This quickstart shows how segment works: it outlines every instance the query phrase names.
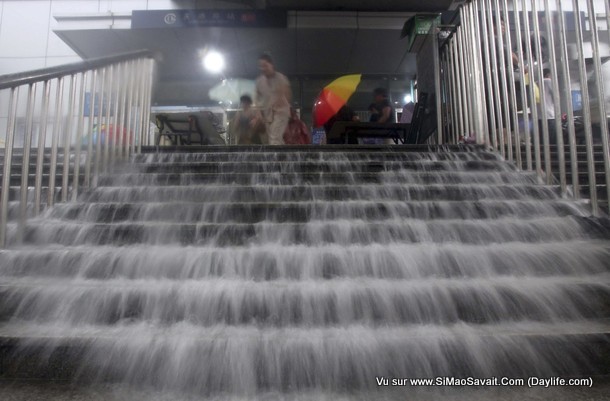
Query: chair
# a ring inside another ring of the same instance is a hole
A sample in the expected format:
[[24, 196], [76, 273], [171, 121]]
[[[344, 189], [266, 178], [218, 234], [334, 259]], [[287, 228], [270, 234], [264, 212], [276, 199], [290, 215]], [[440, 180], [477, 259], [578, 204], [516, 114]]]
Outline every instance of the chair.
[[205, 145], [216, 144], [226, 144], [220, 135], [223, 130], [216, 122], [216, 118], [212, 112], [204, 111], [196, 114], [187, 113], [157, 114], [155, 120], [160, 133], [156, 141], [156, 145], [159, 145], [162, 136], [166, 136], [171, 141], [172, 145], [187, 145], [196, 144]]
[[419, 100], [414, 107], [413, 118], [411, 123], [385, 123], [363, 122], [339, 121], [335, 122], [327, 135], [327, 139], [343, 139], [347, 145], [349, 138], [391, 138], [396, 144], [400, 143], [405, 144], [415, 144], [419, 143], [419, 132], [424, 114], [427, 97], [427, 93], [420, 93]]

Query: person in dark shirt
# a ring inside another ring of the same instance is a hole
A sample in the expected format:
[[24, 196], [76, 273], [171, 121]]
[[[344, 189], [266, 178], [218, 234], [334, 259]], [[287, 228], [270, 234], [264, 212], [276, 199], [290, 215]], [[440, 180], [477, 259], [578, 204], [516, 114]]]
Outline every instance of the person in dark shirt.
[[394, 123], [394, 110], [388, 98], [387, 90], [384, 88], [376, 88], [373, 92], [374, 102], [368, 107], [371, 112], [370, 122], [385, 123]]
[[[391, 123], [395, 122], [394, 115], [394, 110], [388, 98], [387, 89], [379, 87], [373, 91], [374, 102], [369, 107], [370, 116], [369, 118], [369, 122], [384, 123]], [[368, 144], [384, 144], [384, 138], [363, 138], [361, 143]]]

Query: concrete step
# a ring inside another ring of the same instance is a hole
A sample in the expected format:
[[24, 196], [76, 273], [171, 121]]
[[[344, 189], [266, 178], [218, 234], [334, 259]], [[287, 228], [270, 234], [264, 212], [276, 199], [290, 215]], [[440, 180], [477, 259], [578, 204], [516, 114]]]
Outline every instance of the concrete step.
[[486, 151], [485, 145], [472, 145], [458, 144], [456, 145], [291, 145], [271, 146], [267, 145], [209, 146], [142, 146], [142, 153], [251, 153], [264, 152], [283, 153], [306, 152], [310, 153], [321, 152], [328, 152], [332, 153], [343, 152], [366, 152], [370, 153], [385, 152], [436, 152], [440, 153], [455, 152], [477, 152]]
[[[581, 185], [589, 185], [589, 175], [587, 171], [579, 171], [578, 176], [580, 186]], [[605, 184], [606, 180], [606, 173], [602, 172], [596, 172], [594, 176], [595, 176], [596, 183]], [[568, 182], [571, 182], [573, 176], [571, 172], [566, 172], [566, 178]], [[554, 175], [559, 179], [559, 172]]]
[[[258, 392], [267, 389], [301, 390], [316, 389], [351, 391], [376, 389], [376, 383], [364, 379], [377, 371], [388, 372], [399, 377], [584, 377], [608, 375], [607, 357], [610, 351], [607, 325], [589, 320], [570, 324], [540, 324], [532, 322], [506, 325], [461, 325], [454, 327], [438, 325], [375, 328], [358, 326], [301, 329], [261, 328], [256, 326], [203, 328], [192, 325], [170, 326], [126, 324], [113, 327], [88, 326], [60, 331], [53, 324], [12, 325], [4, 328], [0, 334], [0, 346], [3, 368], [0, 374], [2, 379], [59, 380], [84, 383], [97, 382], [128, 382], [167, 390], [180, 389], [202, 394]], [[473, 355], [485, 361], [485, 374], [474, 361], [447, 361], [446, 355]], [[387, 356], [377, 359], [374, 366], [360, 365], [360, 360], [370, 354]], [[295, 364], [294, 345], [303, 359], [316, 361], [315, 368], [307, 364]], [[362, 378], [340, 373], [346, 369], [350, 371], [364, 368]], [[177, 376], [166, 366], [181, 366], [181, 375]], [[340, 371], [336, 370], [336, 360], [342, 361]], [[228, 352], [234, 358], [222, 358]], [[257, 358], [246, 358], [253, 353]]]
[[[10, 187], [9, 188], [9, 201], [13, 202], [20, 201], [21, 192], [20, 185], [15, 185]], [[33, 201], [35, 194], [35, 188], [32, 186], [28, 186], [27, 193], [28, 191], [28, 200]], [[44, 185], [41, 188], [41, 199], [46, 200], [48, 196], [48, 186]], [[62, 186], [60, 185], [55, 187], [55, 202], [58, 202], [60, 199]]]
[[[342, 246], [357, 244], [390, 243], [433, 243], [460, 242], [468, 244], [485, 244], [496, 242], [528, 241], [533, 242], [573, 241], [579, 239], [610, 239], [610, 223], [609, 219], [577, 217], [573, 216], [568, 218], [536, 218], [523, 221], [510, 218], [489, 220], [439, 220], [395, 219], [375, 222], [357, 221], [349, 223], [343, 220], [329, 221], [311, 221], [307, 223], [282, 223], [264, 222], [253, 224], [221, 223], [175, 223], [157, 222], [93, 223], [71, 222], [48, 219], [41, 221], [29, 221], [25, 229], [24, 242], [28, 244], [93, 245], [164, 244], [173, 244], [228, 247], [233, 246], [256, 246], [270, 242], [280, 245], [311, 244], [334, 244]], [[9, 225], [9, 238], [15, 238], [16, 226]]]
[[504, 184], [492, 185], [486, 183], [465, 185], [444, 183], [434, 184], [411, 184], [398, 181], [387, 183], [374, 175], [359, 178], [356, 182], [346, 184], [347, 179], [344, 175], [316, 176], [307, 177], [279, 177], [275, 180], [259, 182], [247, 176], [243, 177], [246, 184], [240, 183], [242, 177], [226, 177], [227, 183], [217, 184], [215, 176], [207, 177], [197, 176], [199, 184], [187, 181], [174, 183], [165, 181], [157, 184], [155, 179], [143, 182], [138, 179], [128, 180], [122, 185], [104, 186], [105, 182], [100, 178], [100, 186], [83, 193], [80, 199], [84, 201], [117, 202], [140, 202], [144, 201], [169, 202], [183, 201], [196, 202], [246, 201], [263, 202], [271, 200], [282, 201], [348, 200], [369, 199], [379, 199], [389, 201], [417, 201], [434, 200], [438, 201], [517, 200], [553, 200], [560, 197], [560, 187], [556, 185], [546, 186], [525, 183], [517, 185]]
[[[190, 281], [215, 280], [223, 277], [257, 282], [275, 280], [279, 282], [319, 280], [330, 280], [335, 278], [409, 280], [459, 279], [464, 280], [494, 277], [521, 277], [552, 278], [558, 276], [580, 277], [584, 275], [602, 276], [608, 272], [610, 256], [610, 242], [607, 238], [599, 240], [582, 240], [547, 242], [519, 242], [476, 244], [452, 242], [424, 245], [418, 243], [352, 244], [339, 248], [333, 244], [285, 245], [281, 253], [273, 252], [279, 245], [270, 243], [254, 247], [184, 247], [179, 244], [165, 244], [161, 250], [158, 245], [108, 246], [21, 246], [0, 251], [0, 263], [4, 277], [37, 281], [65, 279], [68, 283], [78, 280], [89, 280], [94, 283], [100, 280], [119, 279], [131, 280]], [[523, 260], [523, 255], [528, 255], [526, 264]]]
[[248, 153], [226, 152], [217, 152], [211, 151], [199, 153], [178, 152], [174, 153], [146, 153], [131, 155], [131, 161], [135, 163], [173, 163], [177, 162], [190, 163], [201, 162], [216, 163], [229, 162], [237, 163], [250, 162], [311, 162], [326, 163], [367, 162], [432, 161], [462, 161], [485, 160], [495, 161], [500, 160], [500, 156], [492, 152], [411, 152], [361, 151], [355, 150], [348, 152], [303, 151], [297, 152], [281, 152], [262, 150], [256, 152]]
[[151, 164], [139, 167], [139, 172], [144, 173], [214, 173], [218, 174], [227, 173], [323, 173], [346, 172], [365, 172], [374, 173], [388, 171], [410, 170], [419, 171], [515, 171], [510, 165], [497, 161], [404, 161], [402, 162], [365, 162], [329, 163], [319, 162], [260, 162], [224, 163], [212, 162], [157, 164]]
[[[545, 202], [527, 201], [487, 200], [469, 202], [457, 201], [389, 201], [384, 199], [363, 201], [325, 201], [317, 199], [311, 201], [235, 202], [230, 198], [223, 202], [121, 203], [70, 203], [57, 205], [45, 216], [55, 219], [102, 223], [125, 222], [129, 221], [136, 222], [213, 222], [256, 223], [264, 221], [282, 223], [303, 223], [314, 220], [358, 219], [371, 222], [416, 216], [421, 219], [494, 219], [510, 217], [523, 218], [580, 215], [588, 215], [587, 203], [564, 200], [554, 200]], [[18, 217], [19, 203], [10, 203], [9, 216]]]
[[[152, 186], [212, 184], [221, 185], [233, 184], [240, 185], [318, 185], [345, 184], [352, 185], [375, 184], [407, 184], [416, 185], [462, 183], [466, 186], [469, 182], [468, 175], [460, 172], [425, 173], [427, 172], [387, 171], [389, 172], [369, 173], [352, 172], [334, 173], [229, 173], [126, 173], [100, 176], [98, 186]], [[473, 174], [470, 183], [476, 186], [480, 183], [487, 183], [491, 185], [496, 180], [502, 182], [511, 177], [515, 179], [517, 185], [537, 183], [537, 178], [533, 175], [506, 175], [501, 171], [493, 171], [495, 175]]]
[[[130, 324], [142, 324], [153, 321], [158, 325], [190, 324], [208, 328], [221, 325], [242, 326], [255, 322], [260, 326], [295, 328], [360, 325], [371, 326], [482, 324], [500, 324], [507, 321], [551, 322], [610, 318], [606, 285], [599, 282], [602, 277], [593, 275], [586, 277], [563, 276], [547, 277], [490, 277], [464, 280], [460, 278], [419, 280], [334, 278], [330, 280], [287, 281], [265, 280], [254, 282], [237, 278], [220, 277], [203, 280], [161, 280], [116, 278], [108, 280], [58, 279], [38, 280], [31, 278], [5, 278], [0, 285], [0, 295], [4, 300], [0, 307], [0, 325], [10, 325], [11, 321], [53, 323], [66, 327], [83, 325], [106, 326], [119, 325], [128, 320]], [[28, 304], [45, 306], [36, 309], [24, 308]], [[537, 302], [539, 294], [545, 294], [545, 303]], [[479, 301], [497, 297], [494, 303]]]
[[[66, 381], [40, 381], [23, 379], [6, 381], [0, 389], [0, 399], [9, 399], [13, 401], [29, 401], [41, 399], [45, 401], [124, 401], [147, 401], [159, 399], [174, 400], [199, 400], [196, 396], [185, 395], [184, 391], [167, 389], [155, 392], [148, 388], [139, 388], [118, 383], [104, 383], [81, 385]], [[451, 388], [451, 398], [470, 400], [475, 399], [500, 401], [529, 400], [541, 400], [545, 399], [579, 401], [604, 400], [610, 391], [610, 377], [602, 376], [592, 376], [594, 386], [590, 388], [585, 386], [562, 386], [546, 387], [542, 385], [530, 388], [520, 385], [485, 387], [475, 387], [455, 386]], [[420, 401], [438, 400], [449, 397], [447, 388], [437, 387], [428, 388], [424, 391], [414, 387], [385, 387], [380, 389], [359, 390], [356, 397], [352, 391], [324, 391], [324, 398], [336, 401], [401, 400]], [[321, 398], [320, 390], [301, 390], [294, 391], [288, 390], [279, 397], [276, 392], [263, 392], [256, 395], [240, 396], [222, 393], [212, 397], [216, 401], [266, 401], [270, 399], [282, 400], [317, 401]]]
[[[20, 186], [22, 178], [21, 174], [12, 174], [9, 181], [9, 186]], [[60, 187], [63, 183], [63, 173], [57, 170], [55, 177], [55, 185]], [[34, 186], [36, 182], [36, 178], [35, 174], [28, 174], [27, 186]], [[49, 185], [50, 175], [48, 174], [42, 174], [42, 183], [47, 186]], [[85, 177], [85, 173], [81, 170], [79, 174], [79, 182], [82, 186]], [[69, 184], [72, 184], [75, 175], [71, 174], [69, 176]], [[2, 176], [0, 173], [0, 180], [2, 180]]]
[[[533, 173], [523, 174], [480, 147], [459, 146], [451, 147], [210, 147], [159, 149], [159, 153], [134, 156], [134, 170], [102, 177], [103, 186], [87, 189], [75, 203], [61, 204], [26, 223], [23, 242], [16, 242], [17, 223], [8, 224], [9, 245], [0, 254], [0, 381], [68, 381], [72, 383], [126, 383], [206, 397], [255, 398], [269, 391], [272, 399], [312, 390], [327, 398], [326, 391], [361, 396], [360, 391], [376, 393], [367, 399], [382, 399], [374, 377], [585, 377], [610, 375], [610, 304], [607, 283], [610, 253], [610, 219], [588, 217], [587, 202], [561, 199], [558, 186], [543, 186]], [[20, 205], [10, 203], [11, 216]]]

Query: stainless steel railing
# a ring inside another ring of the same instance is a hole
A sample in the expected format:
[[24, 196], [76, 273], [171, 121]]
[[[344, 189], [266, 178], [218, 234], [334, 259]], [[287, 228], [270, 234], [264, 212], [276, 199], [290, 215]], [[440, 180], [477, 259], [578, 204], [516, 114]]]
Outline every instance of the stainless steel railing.
[[[591, 0], [471, 0], [459, 9], [460, 21], [448, 39], [441, 42], [441, 92], [444, 100], [441, 111], [446, 142], [473, 141], [490, 146], [522, 169], [536, 171], [548, 184], [557, 179], [563, 193], [571, 192], [578, 199], [585, 180], [594, 216], [599, 214], [598, 190], [599, 166], [602, 162], [606, 199], [610, 199], [610, 155], [608, 135], [610, 111], [606, 105], [610, 83], [603, 79], [605, 69], [610, 69], [610, 3]], [[583, 149], [586, 156], [586, 172], [578, 157]], [[603, 162], [595, 159], [594, 149], [603, 154]], [[573, 101], [574, 95], [581, 95], [582, 106]], [[599, 115], [599, 126], [591, 117]], [[577, 128], [574, 121], [583, 121]]]
[[[119, 161], [126, 160], [133, 152], [140, 152], [142, 146], [152, 144], [149, 132], [150, 109], [155, 62], [151, 51], [140, 51], [29, 72], [0, 76], [0, 116], [6, 110], [5, 143], [0, 149], [3, 153], [2, 186], [0, 190], [0, 248], [6, 245], [9, 198], [10, 191], [17, 189], [19, 196], [18, 236], [23, 235], [29, 205], [34, 216], [45, 208], [52, 206], [56, 200], [64, 202], [77, 197], [82, 185], [86, 188], [96, 186], [98, 177]], [[32, 187], [30, 167], [35, 156], [35, 168]], [[19, 157], [21, 158], [21, 171], [12, 173]], [[19, 183], [11, 182], [11, 176], [20, 178]], [[46, 185], [46, 201], [42, 191]], [[56, 186], [60, 175], [62, 184]], [[3, 99], [7, 99], [7, 105], [3, 106]]]

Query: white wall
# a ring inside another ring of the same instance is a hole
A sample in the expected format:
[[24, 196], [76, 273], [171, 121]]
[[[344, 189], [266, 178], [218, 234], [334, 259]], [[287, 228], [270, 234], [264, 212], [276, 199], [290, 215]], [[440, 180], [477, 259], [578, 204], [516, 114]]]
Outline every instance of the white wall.
[[[177, 3], [171, 0], [0, 0], [0, 75], [73, 62], [81, 59], [52, 31], [57, 27], [57, 22], [52, 16], [59, 15], [73, 15], [108, 13], [106, 12], [125, 13], [134, 10], [170, 9], [193, 6], [190, 2], [181, 2]], [[594, 0], [597, 13], [603, 13], [606, 0]], [[572, 9], [571, 1], [562, 2], [562, 7], [567, 11]], [[209, 0], [205, 3], [216, 6], [222, 6], [222, 1]], [[536, 0], [539, 8], [544, 9], [544, 0]], [[555, 0], [550, 0], [551, 9], [555, 9]], [[600, 20], [600, 29], [605, 29], [604, 21]], [[586, 9], [585, 2], [581, 0], [582, 9]]]
[[111, 12], [122, 13], [129, 12], [133, 10], [164, 9], [177, 8], [172, 0], [0, 0], [0, 75], [69, 63], [81, 60], [73, 50], [62, 41], [53, 31], [57, 26], [57, 22], [53, 17], [57, 15], [73, 15], [94, 14]]
[[[56, 15], [83, 15], [113, 12], [118, 13], [127, 13], [133, 10], [162, 9], [172, 9], [177, 7], [172, 0], [0, 0], [0, 75], [26, 71], [80, 61], [80, 57], [52, 31], [57, 27]], [[0, 148], [4, 146], [8, 116], [9, 90], [0, 90]], [[23, 117], [26, 95], [24, 89], [20, 94], [19, 98], [16, 143], [21, 145], [25, 121]], [[50, 115], [48, 125], [50, 130], [54, 118]], [[36, 131], [39, 127], [39, 121], [34, 121]]]

